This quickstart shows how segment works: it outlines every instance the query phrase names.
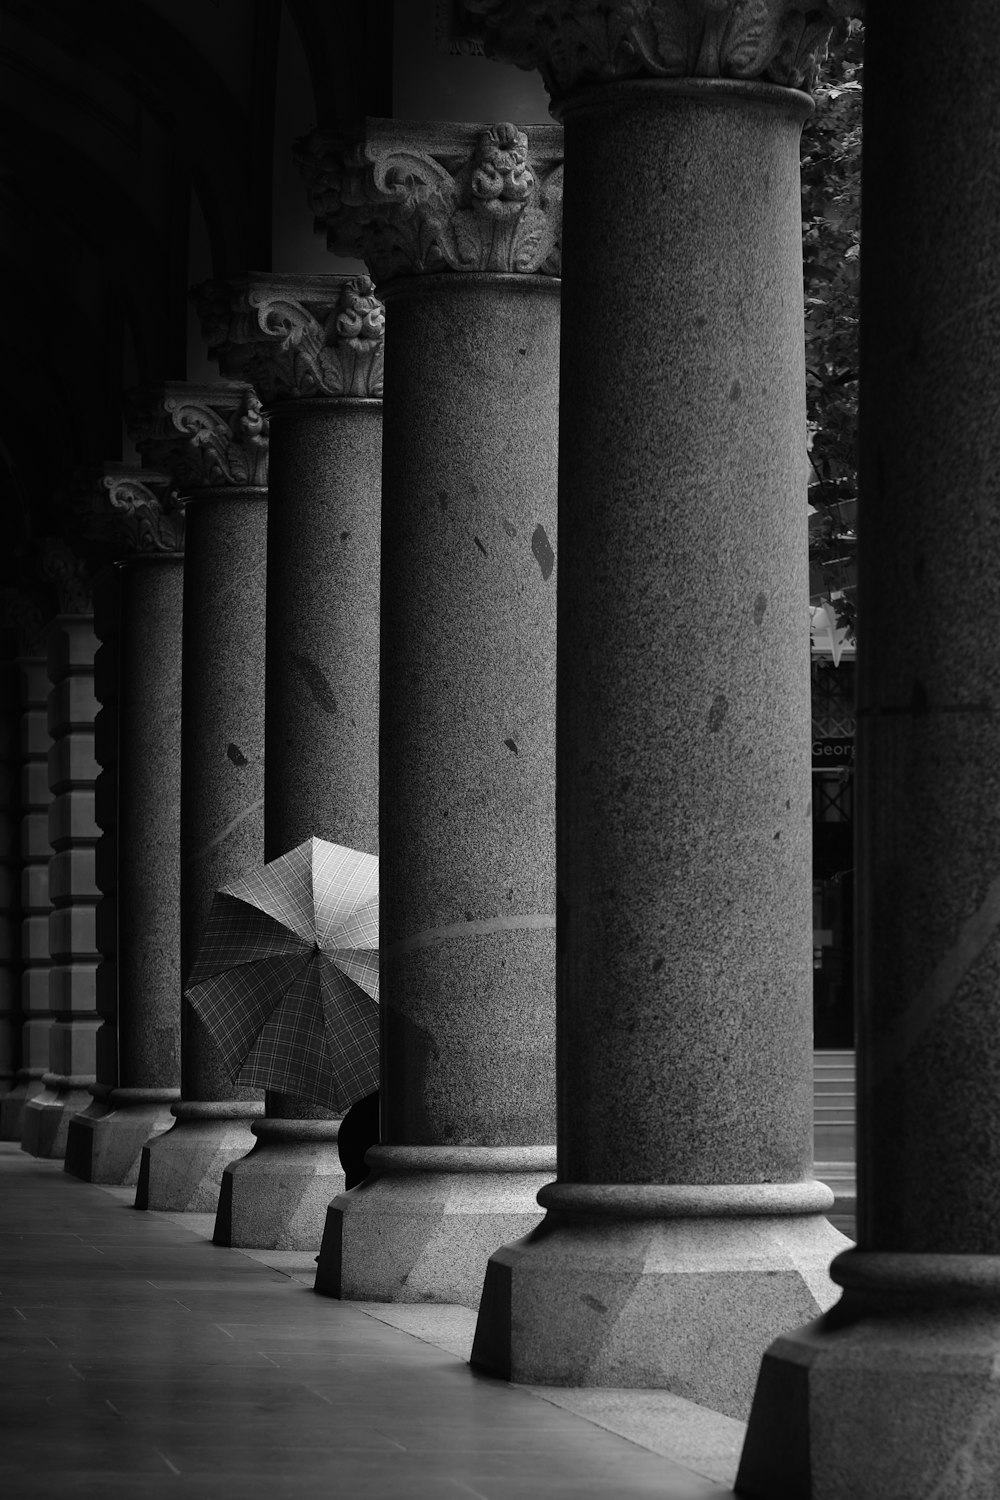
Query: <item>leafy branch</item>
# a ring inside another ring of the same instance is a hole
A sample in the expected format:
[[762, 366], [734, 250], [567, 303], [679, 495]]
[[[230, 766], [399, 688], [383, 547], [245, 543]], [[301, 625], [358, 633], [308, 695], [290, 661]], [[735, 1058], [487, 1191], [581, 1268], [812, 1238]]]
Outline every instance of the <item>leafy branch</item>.
[[832, 601], [839, 624], [854, 634], [856, 619], [855, 523], [857, 494], [858, 314], [860, 243], [863, 50], [864, 23], [853, 19], [842, 23], [832, 42], [822, 78], [815, 87], [816, 110], [804, 128], [801, 160], [808, 441], [810, 466], [810, 591], [813, 604]]

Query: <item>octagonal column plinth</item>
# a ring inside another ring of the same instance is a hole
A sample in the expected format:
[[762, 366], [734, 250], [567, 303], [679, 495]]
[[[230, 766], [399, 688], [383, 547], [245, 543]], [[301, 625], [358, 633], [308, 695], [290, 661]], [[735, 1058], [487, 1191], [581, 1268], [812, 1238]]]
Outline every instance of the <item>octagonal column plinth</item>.
[[[268, 275], [209, 283], [194, 292], [206, 338], [223, 374], [250, 380], [270, 416], [266, 673], [264, 857], [273, 860], [313, 836], [372, 853], [378, 853], [378, 668], [383, 314], [368, 277]], [[216, 1244], [318, 1250], [328, 1202], [345, 1186], [336, 1144], [340, 1118], [314, 1102], [269, 1090], [265, 1096], [267, 1119], [254, 1125], [255, 1149], [226, 1169], [215, 1234]]]
[[[264, 627], [267, 502], [267, 426], [252, 389], [242, 383], [202, 387], [170, 386], [154, 397], [136, 397], [131, 419], [144, 460], [171, 473], [185, 502], [181, 717], [180, 866], [180, 984], [192, 967], [215, 890], [263, 862]], [[215, 1211], [224, 1166], [251, 1147], [250, 1122], [264, 1110], [260, 1093], [232, 1084], [210, 1036], [186, 1000], [181, 1001], [181, 1102], [170, 1106], [176, 1124], [142, 1148], [136, 1206], [161, 1209]]]
[[557, 257], [560, 133], [555, 127], [482, 127], [369, 121], [366, 135], [327, 177], [322, 137], [312, 138], [306, 165], [314, 205], [328, 226], [331, 246], [364, 255], [387, 307], [383, 482], [380, 783], [382, 1010], [382, 1144], [369, 1154], [370, 1178], [330, 1205], [315, 1287], [346, 1298], [477, 1303], [487, 1256], [506, 1238], [538, 1223], [537, 1192], [554, 1169], [554, 1054], [553, 770], [555, 607], [555, 470], [559, 295]]
[[696, 79], [622, 81], [571, 93], [556, 108], [566, 130], [559, 468], [560, 540], [557, 808], [559, 1179], [539, 1196], [547, 1215], [535, 1234], [494, 1254], [487, 1272], [472, 1363], [528, 1383], [658, 1386], [735, 1416], [746, 1416], [762, 1349], [791, 1316], [817, 1316], [836, 1296], [826, 1266], [844, 1240], [823, 1216], [834, 1196], [811, 1178], [811, 881], [804, 389], [798, 148], [808, 97], [767, 83]]
[[844, 1295], [825, 1320], [779, 1337], [763, 1361], [738, 1479], [740, 1492], [757, 1500], [878, 1500], [891, 1494], [924, 1500], [986, 1500], [1000, 1492], [1000, 1051], [997, 1045], [997, 996], [1000, 983], [1000, 804], [997, 793], [1000, 658], [992, 642], [1000, 553], [994, 469], [1000, 450], [995, 370], [1000, 321], [993, 270], [1000, 176], [978, 147], [1000, 109], [1000, 40], [986, 4], [965, 5], [940, 29], [929, 4], [917, 0], [902, 22], [875, 6], [866, 30], [860, 454], [864, 520], [860, 533], [857, 774], [858, 960], [858, 1244], [830, 1268]]

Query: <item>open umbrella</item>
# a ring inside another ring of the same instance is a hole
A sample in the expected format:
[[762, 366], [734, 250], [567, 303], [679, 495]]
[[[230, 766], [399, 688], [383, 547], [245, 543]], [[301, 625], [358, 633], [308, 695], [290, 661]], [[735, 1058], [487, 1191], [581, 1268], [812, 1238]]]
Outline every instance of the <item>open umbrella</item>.
[[216, 892], [197, 959], [184, 992], [221, 1051], [233, 1081], [302, 1097], [339, 1113], [378, 1087], [378, 857], [313, 837], [262, 868]]

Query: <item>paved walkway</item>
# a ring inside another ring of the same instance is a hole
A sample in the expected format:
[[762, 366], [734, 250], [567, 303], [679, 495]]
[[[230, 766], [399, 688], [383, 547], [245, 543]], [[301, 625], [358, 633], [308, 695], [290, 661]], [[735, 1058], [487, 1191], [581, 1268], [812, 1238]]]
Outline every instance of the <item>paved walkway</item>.
[[[658, 1392], [534, 1392], [473, 1374], [460, 1355], [429, 1340], [459, 1348], [466, 1335], [460, 1309], [374, 1309], [315, 1296], [299, 1268], [277, 1269], [259, 1255], [218, 1248], [173, 1216], [135, 1211], [124, 1192], [84, 1184], [62, 1173], [61, 1163], [34, 1160], [12, 1144], [0, 1143], [0, 1492], [14, 1500], [284, 1500], [511, 1500], [514, 1496], [674, 1500], [724, 1500], [733, 1493], [720, 1479], [734, 1471], [739, 1425], [692, 1408]], [[672, 1445], [693, 1455], [687, 1467], [663, 1455]], [[420, 1336], [391, 1325], [385, 1318], [410, 1319]]]

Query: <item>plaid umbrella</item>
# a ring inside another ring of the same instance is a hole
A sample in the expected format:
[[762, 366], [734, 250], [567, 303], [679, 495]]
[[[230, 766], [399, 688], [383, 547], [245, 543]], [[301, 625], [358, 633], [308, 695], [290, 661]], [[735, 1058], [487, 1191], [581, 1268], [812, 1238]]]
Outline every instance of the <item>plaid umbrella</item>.
[[216, 892], [198, 956], [184, 992], [221, 1051], [233, 1081], [303, 1097], [339, 1113], [378, 1087], [378, 857], [313, 838], [253, 873]]

